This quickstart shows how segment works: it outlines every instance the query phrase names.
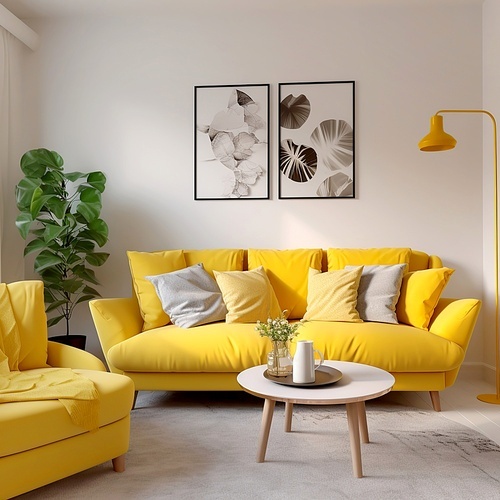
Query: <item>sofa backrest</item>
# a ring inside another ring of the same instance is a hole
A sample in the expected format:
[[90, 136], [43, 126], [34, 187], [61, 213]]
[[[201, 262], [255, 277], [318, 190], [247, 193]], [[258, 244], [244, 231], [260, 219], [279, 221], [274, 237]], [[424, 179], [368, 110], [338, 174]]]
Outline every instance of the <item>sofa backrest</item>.
[[[213, 271], [239, 271], [252, 270], [262, 266], [265, 270], [276, 294], [281, 310], [287, 310], [289, 319], [298, 319], [304, 316], [307, 305], [308, 272], [310, 267], [323, 271], [341, 269], [348, 265], [392, 264], [403, 263], [408, 264], [408, 271], [412, 271], [442, 267], [441, 258], [407, 248], [377, 248], [357, 249], [335, 248], [303, 248], [287, 250], [265, 249], [194, 249], [182, 250], [185, 267], [201, 263], [213, 277]], [[148, 268], [148, 253], [140, 253], [142, 276], [134, 276], [134, 269], [131, 265], [134, 288], [141, 310], [147, 301], [148, 307], [154, 307], [160, 311], [159, 316], [163, 323], [168, 317], [162, 313], [161, 304], [151, 283], [144, 279], [144, 275], [153, 275], [174, 270], [168, 256], [172, 255], [172, 251], [151, 253], [151, 269]], [[145, 317], [145, 329], [153, 328], [162, 324], [148, 325]], [[160, 263], [163, 254], [165, 258], [164, 266]], [[129, 252], [129, 258], [135, 252]], [[141, 282], [138, 290], [138, 278]]]
[[47, 353], [48, 343], [47, 320], [44, 301], [44, 287], [43, 282], [37, 280], [27, 281], [8, 283], [7, 288], [20, 339], [19, 370], [23, 370], [47, 367]]

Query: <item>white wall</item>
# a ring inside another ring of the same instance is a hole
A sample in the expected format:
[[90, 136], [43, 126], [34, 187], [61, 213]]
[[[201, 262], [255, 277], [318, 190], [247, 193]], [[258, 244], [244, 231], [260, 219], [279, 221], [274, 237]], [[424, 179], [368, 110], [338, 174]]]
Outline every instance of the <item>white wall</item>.
[[[25, 58], [25, 124], [19, 153], [38, 146], [56, 150], [64, 157], [69, 170], [103, 169], [108, 176], [103, 215], [110, 227], [110, 241], [105, 249], [112, 254], [107, 264], [98, 271], [104, 296], [130, 295], [130, 282], [125, 251], [188, 247], [324, 247], [408, 246], [441, 256], [445, 264], [456, 269], [445, 295], [481, 297], [483, 284], [481, 132], [473, 120], [455, 120], [452, 133], [461, 139], [458, 149], [447, 154], [425, 154], [418, 151], [416, 143], [428, 131], [429, 116], [442, 107], [480, 107], [482, 102], [482, 6], [473, 2], [430, 4], [424, 9], [416, 3], [386, 1], [370, 5], [337, 5], [322, 1], [257, 0], [250, 2], [192, 0], [172, 7], [166, 15], [28, 20], [28, 24], [41, 35], [41, 49]], [[357, 196], [355, 200], [277, 200], [276, 110], [277, 82], [356, 80]], [[271, 83], [271, 164], [272, 200], [193, 201], [193, 85], [240, 83]], [[82, 306], [72, 330], [88, 334], [91, 350], [98, 352], [97, 342], [87, 306]], [[482, 334], [478, 328], [467, 360], [482, 361]], [[22, 252], [23, 243], [11, 228]], [[31, 276], [31, 263], [27, 261], [26, 274]]]

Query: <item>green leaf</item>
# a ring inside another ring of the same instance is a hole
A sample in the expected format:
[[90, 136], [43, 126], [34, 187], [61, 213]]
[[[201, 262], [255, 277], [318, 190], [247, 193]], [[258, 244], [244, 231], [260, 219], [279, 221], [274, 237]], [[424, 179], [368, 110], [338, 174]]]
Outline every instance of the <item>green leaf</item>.
[[65, 233], [66, 229], [66, 228], [57, 224], [47, 223], [45, 225], [45, 229], [43, 237], [45, 242], [48, 243], [52, 242], [58, 238], [59, 238]]
[[56, 195], [48, 197], [45, 203], [47, 212], [48, 211], [53, 213], [57, 219], [63, 219], [70, 204], [67, 200]]
[[49, 328], [57, 324], [63, 319], [65, 319], [65, 317], [64, 315], [61, 315], [54, 317], [47, 320], [47, 325]]
[[62, 260], [51, 252], [46, 250], [40, 253], [36, 258], [34, 264], [35, 273], [36, 272], [40, 274], [43, 270], [57, 265], [62, 263]]
[[46, 248], [46, 244], [44, 240], [39, 238], [38, 238], [31, 240], [25, 247], [24, 252], [24, 256], [25, 256], [35, 251], [38, 251], [43, 249]]
[[87, 253], [92, 253], [95, 247], [95, 242], [87, 240], [83, 240], [79, 238], [76, 238], [74, 242], [74, 248], [76, 252]]
[[61, 284], [64, 278], [64, 272], [57, 267], [52, 267], [54, 268], [49, 268], [45, 269], [42, 273], [40, 273], [44, 282], [47, 286], [45, 288], [45, 293], [50, 293], [53, 291], [61, 292], [63, 290]]
[[41, 181], [39, 178], [34, 179], [30, 178], [24, 178], [16, 185], [15, 192], [17, 208], [21, 211], [28, 211], [31, 205], [34, 191], [40, 187]]
[[91, 294], [96, 297], [100, 297], [101, 296], [99, 292], [95, 289], [89, 286], [85, 286], [83, 290], [83, 293], [91, 295], [89, 294]]
[[78, 292], [84, 285], [81, 279], [77, 278], [72, 278], [68, 279], [65, 279], [61, 284], [63, 289], [67, 292], [73, 294]]
[[78, 204], [77, 211], [80, 214], [85, 218], [87, 222], [91, 222], [99, 217], [102, 208], [101, 197], [100, 192], [92, 188], [86, 188], [81, 191], [80, 196], [80, 203]]
[[83, 302], [91, 300], [97, 297], [100, 297], [100, 294], [95, 295], [91, 294], [93, 295], [84, 295], [78, 298], [78, 299], [75, 304], [75, 305], [80, 303]]
[[101, 266], [105, 263], [109, 256], [109, 253], [101, 252], [96, 252], [94, 253], [90, 253], [86, 256], [86, 260], [89, 264], [97, 267]]
[[66, 179], [67, 179], [72, 182], [74, 182], [78, 180], [78, 179], [87, 178], [88, 174], [87, 173], [77, 172], [71, 172], [65, 174]]
[[16, 226], [20, 233], [22, 238], [26, 239], [29, 233], [30, 228], [33, 221], [33, 220], [30, 213], [22, 213], [17, 216], [17, 217], [15, 222]]
[[26, 176], [31, 177], [42, 177], [47, 168], [57, 170], [61, 170], [64, 163], [63, 159], [58, 153], [41, 148], [43, 149], [35, 149], [29, 151], [22, 156], [20, 164], [21, 165], [21, 169]]
[[109, 230], [107, 224], [101, 219], [95, 219], [89, 223], [89, 231], [92, 236], [90, 239], [94, 240], [101, 248], [108, 240], [108, 236]]
[[89, 184], [100, 192], [102, 193], [105, 190], [106, 178], [105, 174], [99, 171], [95, 171], [97, 172], [91, 172], [88, 176], [87, 180], [88, 184]]
[[81, 277], [92, 284], [99, 285], [99, 281], [97, 279], [95, 275], [95, 273], [92, 269], [84, 268], [78, 273]]
[[46, 309], [46, 313], [48, 313], [60, 307], [65, 306], [68, 302], [68, 300], [58, 300], [54, 302], [52, 302], [45, 300], [46, 303], [51, 303], [50, 304]]

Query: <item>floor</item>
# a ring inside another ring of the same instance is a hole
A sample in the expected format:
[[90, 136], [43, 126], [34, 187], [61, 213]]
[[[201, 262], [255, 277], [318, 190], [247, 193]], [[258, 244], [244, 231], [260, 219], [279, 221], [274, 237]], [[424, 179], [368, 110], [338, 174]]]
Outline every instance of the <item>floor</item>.
[[[490, 394], [495, 393], [495, 386], [477, 376], [463, 369], [452, 387], [440, 392], [442, 415], [457, 422], [475, 429], [500, 445], [500, 405], [484, 403], [477, 399], [477, 395], [485, 393]], [[433, 410], [428, 392], [399, 392], [391, 393], [391, 397], [396, 398], [401, 403], [424, 409]]]

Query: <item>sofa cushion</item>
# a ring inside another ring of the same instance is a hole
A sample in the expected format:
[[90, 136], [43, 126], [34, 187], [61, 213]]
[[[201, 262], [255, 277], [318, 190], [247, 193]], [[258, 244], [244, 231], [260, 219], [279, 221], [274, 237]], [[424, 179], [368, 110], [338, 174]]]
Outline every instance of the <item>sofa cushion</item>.
[[363, 265], [383, 265], [408, 264], [410, 260], [411, 248], [368, 248], [364, 249], [356, 248], [327, 248], [328, 271], [331, 271], [345, 268], [348, 265], [358, 266]]
[[116, 368], [130, 372], [145, 373], [184, 373], [188, 372], [201, 373], [206, 372], [237, 373], [249, 367], [265, 363], [267, 359], [267, 354], [271, 349], [271, 342], [266, 338], [262, 338], [256, 330], [254, 323], [212, 323], [184, 330], [174, 325], [169, 325], [137, 335], [115, 345], [108, 352], [108, 358]]
[[459, 367], [463, 361], [465, 354], [464, 350], [456, 343], [427, 331], [403, 324], [393, 324], [370, 322], [357, 323], [339, 322], [335, 323], [312, 321], [305, 324], [301, 331], [301, 338], [313, 340], [315, 349], [322, 351], [325, 359], [342, 360], [373, 365], [393, 373], [435, 373], [452, 370]]
[[164, 310], [170, 318], [173, 324], [185, 328], [217, 321], [221, 321], [225, 319], [227, 311], [223, 301], [221, 292], [216, 282], [203, 268], [203, 264], [199, 263], [181, 270], [154, 276], [145, 276], [148, 280], [152, 282], [161, 301]]
[[411, 272], [404, 275], [399, 299], [396, 310], [397, 315], [399, 322], [423, 329], [428, 329], [429, 323], [440, 296], [454, 271], [453, 269], [443, 267], [441, 268], [424, 270]]
[[[396, 312], [396, 307], [400, 294], [403, 276], [408, 264], [398, 264], [396, 265], [384, 265], [364, 266], [359, 285], [356, 309], [358, 310], [360, 317], [363, 321], [373, 321], [387, 323], [398, 323]], [[346, 266], [346, 269], [355, 269], [355, 266]]]
[[232, 271], [222, 272], [214, 271], [215, 277], [222, 294], [225, 305], [227, 309], [226, 322], [231, 323], [237, 322], [244, 323], [256, 322], [257, 320], [265, 321], [270, 317], [275, 318], [281, 314], [281, 309], [272, 286], [262, 265], [256, 269], [247, 271]]
[[[10, 455], [39, 447], [87, 432], [82, 428], [73, 423], [67, 411], [58, 400], [52, 401], [33, 401], [13, 403], [5, 403], [0, 406], [0, 457]], [[92, 380], [100, 395], [99, 426], [101, 427], [126, 417], [130, 413], [133, 396], [133, 382], [127, 377], [115, 374], [90, 370], [73, 370], [76, 372]], [[32, 373], [41, 373], [44, 369], [35, 369]]]
[[166, 250], [168, 251], [150, 252], [127, 251], [134, 290], [137, 298], [144, 323], [143, 330], [155, 328], [169, 323], [170, 319], [164, 311], [160, 300], [157, 294], [154, 285], [144, 277], [175, 271], [186, 267], [184, 255], [182, 250]]
[[305, 320], [362, 322], [356, 308], [358, 288], [363, 268], [364, 267], [360, 266], [350, 270], [345, 269], [336, 271], [322, 273], [315, 269], [310, 268], [309, 275], [307, 309], [304, 318]]
[[203, 263], [204, 269], [213, 276], [213, 271], [240, 271], [244, 270], [244, 249], [206, 249], [204, 250], [184, 250], [184, 256], [187, 266], [191, 266], [199, 263]]
[[261, 249], [248, 249], [248, 269], [254, 269], [262, 265], [267, 273], [282, 309], [288, 311], [287, 316], [291, 319], [300, 319], [305, 315], [307, 304], [307, 294], [309, 274], [309, 268], [322, 270], [322, 249], [303, 249], [283, 250]]
[[[108, 352], [109, 361], [118, 369], [136, 373], [237, 373], [252, 366], [266, 363], [271, 346], [269, 339], [260, 337], [253, 324], [231, 323], [213, 323], [184, 330], [174, 325], [169, 325], [137, 335], [115, 345]], [[432, 373], [452, 370], [459, 367], [464, 357], [464, 350], [455, 343], [432, 333], [402, 324], [389, 324], [369, 322], [363, 323], [308, 321], [300, 330], [300, 338], [313, 340], [315, 348], [323, 352], [325, 359], [345, 360], [373, 365], [394, 373]], [[293, 341], [290, 348], [293, 355], [295, 347]]]

